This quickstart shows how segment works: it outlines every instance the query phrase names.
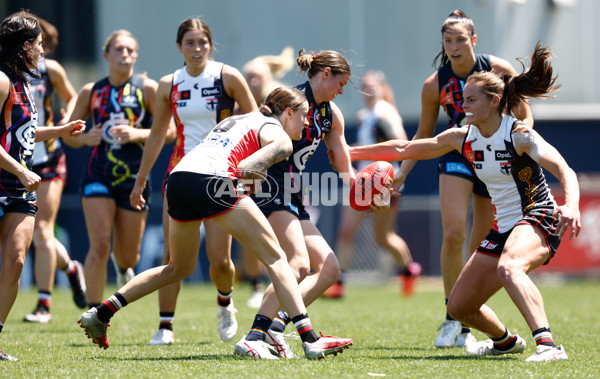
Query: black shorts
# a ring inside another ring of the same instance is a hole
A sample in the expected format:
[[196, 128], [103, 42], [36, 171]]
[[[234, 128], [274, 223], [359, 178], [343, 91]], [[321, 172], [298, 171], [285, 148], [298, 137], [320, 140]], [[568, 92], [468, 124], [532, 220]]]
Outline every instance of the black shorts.
[[140, 210], [133, 208], [130, 204], [130, 195], [133, 188], [129, 185], [122, 185], [112, 186], [106, 182], [91, 178], [86, 178], [81, 182], [80, 191], [81, 197], [89, 198], [100, 197], [113, 199], [116, 203], [117, 207], [137, 212], [141, 212], [149, 209], [151, 201], [151, 188], [150, 181], [148, 181], [142, 195], [145, 201], [144, 207]]
[[27, 192], [26, 199], [15, 197], [0, 197], [0, 218], [7, 213], [23, 213], [31, 215], [35, 217], [37, 213], [38, 208], [36, 203], [37, 199], [35, 192]]
[[[530, 224], [540, 229], [546, 238], [546, 242], [549, 250], [549, 257], [544, 264], [548, 264], [550, 260], [554, 257], [561, 241], [555, 234], [558, 220], [552, 216], [550, 211], [533, 211], [524, 216], [524, 218], [515, 225], [526, 224]], [[500, 257], [506, 242], [512, 230], [502, 233], [497, 232], [496, 230], [492, 229], [475, 252], [491, 256]]]
[[302, 198], [299, 193], [287, 193], [284, 191], [278, 191], [266, 202], [263, 198], [259, 199], [254, 195], [251, 196], [267, 219], [273, 212], [280, 211], [285, 211], [289, 212], [295, 216], [300, 220], [310, 220], [310, 216], [306, 210], [303, 204]]
[[174, 220], [181, 221], [190, 221], [207, 219], [221, 215], [234, 208], [239, 200], [246, 196], [245, 192], [238, 182], [226, 177], [188, 172], [176, 172], [170, 174], [167, 179], [166, 190], [166, 196], [168, 204], [168, 213]]
[[63, 151], [59, 154], [54, 153], [50, 154], [49, 152], [49, 160], [43, 163], [32, 167], [32, 171], [39, 175], [43, 181], [61, 180], [65, 183], [67, 178], [66, 161], [66, 155]]
[[440, 157], [438, 164], [438, 176], [442, 174], [456, 176], [473, 182], [473, 193], [485, 197], [490, 198], [490, 196], [485, 185], [477, 176], [470, 162], [461, 154], [455, 150]]

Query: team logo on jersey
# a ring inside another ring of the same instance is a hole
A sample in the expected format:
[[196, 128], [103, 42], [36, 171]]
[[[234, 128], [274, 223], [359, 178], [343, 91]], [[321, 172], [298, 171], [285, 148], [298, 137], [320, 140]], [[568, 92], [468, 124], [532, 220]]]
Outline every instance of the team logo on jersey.
[[501, 173], [507, 175], [511, 175], [511, 166], [512, 168], [511, 162], [500, 162], [500, 169]]
[[474, 158], [473, 160], [476, 161], [484, 161], [484, 151], [482, 150], [473, 150]]
[[219, 87], [206, 87], [201, 90], [202, 97], [216, 97], [221, 96], [221, 88]]
[[22, 125], [16, 130], [15, 134], [18, 141], [24, 149], [23, 156], [31, 156], [34, 150], [35, 142], [35, 127], [37, 124], [37, 114], [35, 113], [31, 115], [31, 120], [28, 122]]
[[513, 158], [512, 152], [508, 150], [496, 150], [495, 153], [495, 159], [496, 161], [505, 160], [512, 160]]

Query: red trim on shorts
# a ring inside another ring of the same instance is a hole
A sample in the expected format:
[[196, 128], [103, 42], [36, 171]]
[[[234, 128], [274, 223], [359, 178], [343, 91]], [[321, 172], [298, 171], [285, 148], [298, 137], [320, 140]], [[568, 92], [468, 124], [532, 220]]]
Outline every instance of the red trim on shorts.
[[477, 253], [492, 257], [496, 258], [500, 258], [500, 255], [492, 254], [493, 253], [484, 252], [478, 249], [476, 249], [475, 253]]

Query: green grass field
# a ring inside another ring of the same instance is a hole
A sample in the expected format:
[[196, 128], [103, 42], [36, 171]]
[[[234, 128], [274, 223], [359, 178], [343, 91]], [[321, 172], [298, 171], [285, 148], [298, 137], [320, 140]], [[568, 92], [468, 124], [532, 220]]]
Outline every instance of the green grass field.
[[[176, 345], [159, 347], [146, 345], [158, 326], [157, 295], [153, 294], [126, 307], [113, 318], [109, 330], [110, 348], [103, 351], [89, 341], [75, 322], [81, 311], [74, 306], [67, 289], [57, 289], [53, 295], [53, 321], [46, 325], [23, 323], [22, 318], [36, 303], [36, 294], [33, 289], [21, 292], [0, 336], [0, 349], [21, 359], [17, 362], [0, 362], [0, 377], [98, 377], [102, 378], [127, 377], [151, 378], [204, 377], [244, 378], [267, 377], [294, 378], [427, 377], [431, 378], [446, 377], [600, 377], [600, 281], [567, 282], [558, 286], [541, 286], [555, 340], [564, 346], [571, 360], [545, 363], [526, 363], [525, 358], [534, 353], [535, 347], [530, 332], [517, 310], [504, 292], [497, 294], [489, 303], [509, 329], [525, 338], [528, 345], [524, 355], [478, 358], [467, 357], [462, 349], [435, 349], [433, 343], [444, 314], [442, 289], [439, 280], [423, 280], [412, 298], [401, 298], [395, 285], [367, 286], [350, 286], [344, 300], [319, 299], [308, 309], [314, 327], [328, 334], [354, 338], [354, 346], [340, 355], [317, 361], [300, 360], [256, 361], [237, 357], [232, 354], [234, 345], [249, 328], [255, 312], [244, 305], [251, 289], [241, 283], [234, 292], [239, 330], [235, 339], [227, 343], [221, 342], [216, 331], [216, 293], [211, 285], [185, 285], [180, 297], [175, 322]], [[301, 355], [300, 341], [290, 340], [291, 348]], [[483, 334], [475, 333], [479, 340]]]

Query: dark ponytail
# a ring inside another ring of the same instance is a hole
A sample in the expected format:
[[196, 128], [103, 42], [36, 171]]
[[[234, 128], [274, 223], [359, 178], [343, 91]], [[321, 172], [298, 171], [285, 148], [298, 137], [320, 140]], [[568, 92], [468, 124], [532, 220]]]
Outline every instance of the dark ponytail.
[[540, 42], [538, 42], [535, 47], [534, 51], [530, 58], [531, 64], [530, 68], [526, 70], [522, 60], [518, 59], [523, 67], [523, 72], [515, 76], [508, 74], [498, 74], [491, 72], [479, 72], [471, 75], [467, 80], [467, 84], [474, 83], [479, 85], [483, 93], [490, 97], [496, 96], [500, 97], [499, 112], [509, 114], [517, 107], [520, 102], [525, 101], [529, 98], [551, 97], [550, 93], [556, 91], [560, 86], [556, 84], [557, 77], [553, 75], [553, 70], [549, 59], [554, 55], [548, 47], [541, 47]]

